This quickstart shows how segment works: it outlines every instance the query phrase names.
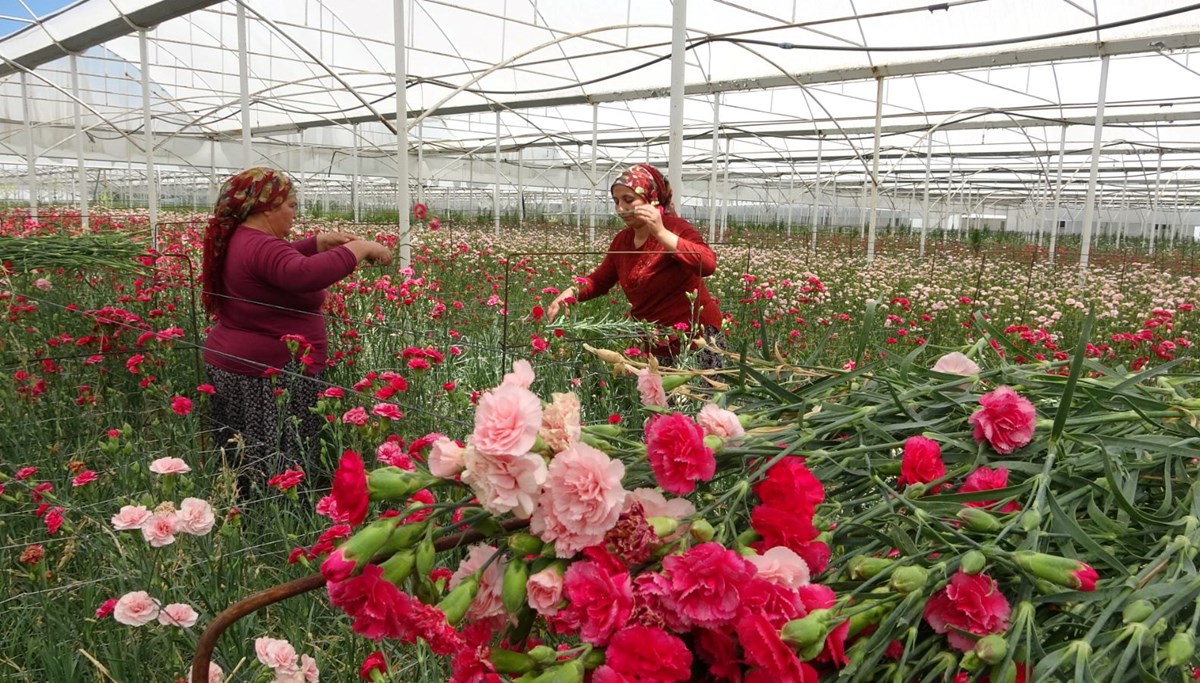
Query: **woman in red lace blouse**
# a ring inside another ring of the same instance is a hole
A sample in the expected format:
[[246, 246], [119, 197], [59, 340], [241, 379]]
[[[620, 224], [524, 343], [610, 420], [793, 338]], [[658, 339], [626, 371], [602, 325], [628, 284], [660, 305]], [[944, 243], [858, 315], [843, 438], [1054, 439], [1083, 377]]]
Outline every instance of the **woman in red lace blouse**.
[[[716, 256], [697, 231], [675, 212], [670, 185], [657, 169], [647, 164], [637, 164], [624, 172], [610, 187], [617, 212], [627, 226], [614, 237], [603, 261], [591, 274], [577, 280], [578, 284], [563, 290], [546, 309], [552, 320], [565, 305], [575, 301], [586, 301], [607, 294], [614, 285], [620, 285], [631, 305], [630, 316], [668, 329], [672, 334], [692, 338], [702, 334], [712, 343], [720, 344], [721, 315], [717, 301], [707, 290], [703, 280], [716, 270]], [[657, 343], [650, 349], [661, 362], [671, 364], [680, 350], [680, 343], [676, 340]], [[699, 354], [699, 365], [707, 367], [719, 364], [719, 356], [706, 350]]]

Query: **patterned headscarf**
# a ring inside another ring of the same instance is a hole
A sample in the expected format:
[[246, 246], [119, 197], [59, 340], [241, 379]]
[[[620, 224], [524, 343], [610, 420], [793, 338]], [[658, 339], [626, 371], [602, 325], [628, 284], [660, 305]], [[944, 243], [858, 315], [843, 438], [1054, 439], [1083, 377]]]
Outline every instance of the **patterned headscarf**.
[[664, 213], [674, 214], [672, 191], [669, 183], [657, 169], [649, 164], [639, 163], [626, 170], [613, 182], [612, 186], [620, 185], [628, 187], [652, 205], [661, 207]]
[[284, 172], [264, 167], [255, 167], [243, 171], [227, 179], [221, 188], [213, 214], [209, 220], [204, 239], [202, 274], [203, 286], [202, 299], [205, 310], [211, 314], [218, 310], [220, 296], [223, 292], [222, 274], [227, 253], [228, 242], [234, 231], [251, 215], [276, 208], [284, 203], [292, 193], [294, 186], [293, 181]]

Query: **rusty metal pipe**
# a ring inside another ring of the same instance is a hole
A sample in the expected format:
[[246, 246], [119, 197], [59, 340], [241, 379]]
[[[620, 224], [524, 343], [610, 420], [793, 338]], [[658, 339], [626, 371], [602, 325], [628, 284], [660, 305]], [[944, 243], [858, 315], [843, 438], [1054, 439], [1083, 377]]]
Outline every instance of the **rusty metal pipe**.
[[[243, 617], [269, 605], [315, 590], [325, 585], [325, 579], [320, 572], [275, 586], [249, 596], [235, 603], [216, 616], [199, 638], [193, 658], [190, 677], [191, 683], [208, 683], [208, 673], [212, 655], [219, 637], [231, 626]], [[472, 530], [438, 539], [434, 543], [435, 550], [443, 551], [484, 539], [489, 536], [481, 532]], [[510, 519], [501, 523], [501, 527], [507, 532], [518, 530], [528, 525], [528, 520]]]

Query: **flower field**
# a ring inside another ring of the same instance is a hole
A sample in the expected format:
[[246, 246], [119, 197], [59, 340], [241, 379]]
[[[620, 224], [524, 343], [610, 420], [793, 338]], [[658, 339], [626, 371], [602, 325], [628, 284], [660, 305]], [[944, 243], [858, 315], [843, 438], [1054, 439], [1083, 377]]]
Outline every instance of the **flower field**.
[[[1200, 538], [1195, 381], [1199, 285], [1183, 247], [1149, 260], [1110, 252], [1083, 279], [1072, 266], [1050, 267], [1039, 249], [1005, 240], [938, 244], [920, 260], [907, 236], [886, 237], [870, 271], [855, 237], [831, 233], [810, 253], [807, 239], [751, 232], [716, 246], [720, 267], [708, 284], [726, 316], [728, 368], [707, 374], [657, 367], [642, 352], [645, 329], [626, 320], [622, 295], [571, 306], [565, 319], [547, 320], [544, 306], [599, 261], [612, 232], [591, 243], [571, 227], [543, 225], [492, 233], [428, 216], [414, 242], [412, 269], [364, 268], [332, 288], [326, 314], [333, 360], [317, 410], [323, 415], [323, 472], [284, 471], [242, 499], [237, 497], [237, 444], [216, 443], [204, 417], [210, 392], [199, 355], [205, 323], [195, 285], [204, 216], [165, 216], [153, 251], [144, 215], [95, 216], [84, 234], [76, 216], [43, 212], [42, 222], [0, 217], [4, 325], [0, 334], [0, 589], [0, 681], [186, 681], [200, 634], [224, 608], [251, 593], [320, 571], [325, 589], [265, 607], [226, 630], [216, 647], [209, 681], [572, 681], [1181, 680], [1192, 676], [1200, 590], [1194, 559]], [[384, 226], [302, 225], [304, 229], [342, 229], [396, 244]]]

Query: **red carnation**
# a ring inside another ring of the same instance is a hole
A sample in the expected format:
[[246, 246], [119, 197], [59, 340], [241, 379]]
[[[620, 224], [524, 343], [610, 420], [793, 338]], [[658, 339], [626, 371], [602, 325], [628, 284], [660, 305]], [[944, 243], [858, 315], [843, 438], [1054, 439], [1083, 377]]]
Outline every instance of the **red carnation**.
[[1010, 605], [998, 588], [996, 581], [985, 574], [967, 574], [959, 570], [946, 586], [929, 600], [924, 611], [924, 618], [937, 633], [945, 633], [951, 646], [963, 652], [973, 650], [975, 638], [970, 636], [980, 637], [1006, 630], [1009, 625]]
[[[898, 480], [899, 485], [907, 485], [932, 482], [944, 476], [946, 470], [942, 459], [941, 448], [937, 442], [920, 435], [915, 435], [908, 438], [904, 444], [901, 466], [901, 474]], [[932, 490], [935, 494], [940, 486]]]
[[[619, 631], [613, 636], [605, 653], [605, 664], [596, 673], [596, 681], [607, 681], [608, 673], [605, 668], [634, 681], [650, 680], [665, 683], [690, 680], [693, 656], [686, 645], [678, 638], [658, 628], [645, 626], [630, 626]], [[611, 680], [623, 680], [613, 676]]]
[[[958, 493], [966, 493], [1007, 488], [1008, 483], [1008, 470], [1002, 466], [992, 469], [982, 465], [966, 476], [963, 486], [959, 489]], [[998, 500], [988, 500], [984, 501], [968, 501], [963, 504], [969, 507], [978, 507], [989, 508], [996, 504]], [[998, 511], [1004, 513], [1012, 512], [1020, 509], [1020, 505], [1015, 501], [1010, 501]]]
[[664, 490], [679, 495], [686, 495], [694, 490], [696, 481], [709, 481], [715, 473], [715, 460], [713, 451], [704, 445], [704, 430], [690, 418], [677, 412], [670, 415], [660, 415], [653, 418], [646, 429], [647, 456], [658, 483]]
[[352, 450], [348, 450], [343, 453], [333, 478], [332, 493], [333, 499], [339, 513], [350, 524], [355, 526], [363, 522], [367, 514], [369, 499], [367, 477], [361, 456]]
[[986, 439], [999, 454], [1008, 454], [1031, 442], [1037, 419], [1036, 411], [1031, 402], [1007, 386], [1000, 386], [994, 391], [980, 397], [979, 402], [982, 407], [969, 417], [969, 423], [974, 426], [973, 436], [978, 443]]
[[790, 456], [784, 458], [771, 467], [763, 480], [754, 487], [754, 492], [763, 504], [768, 506], [796, 511], [806, 511], [810, 517], [813, 510], [824, 500], [825, 492], [822, 484], [805, 465], [802, 457]]
[[568, 608], [562, 612], [565, 621], [575, 624], [580, 627], [580, 639], [592, 645], [605, 646], [617, 628], [627, 623], [633, 608], [632, 585], [628, 571], [604, 551], [587, 554], [592, 560], [575, 562], [569, 566], [564, 575], [564, 594], [569, 602]]
[[670, 579], [673, 600], [680, 615], [691, 624], [707, 628], [715, 628], [730, 623], [736, 618], [742, 601], [740, 593], [757, 571], [755, 567], [738, 553], [715, 542], [707, 542], [693, 547], [682, 555], [669, 556], [663, 560], [663, 571]]
[[360, 678], [368, 681], [372, 680], [372, 674], [376, 672], [382, 675], [387, 673], [387, 664], [382, 652], [376, 651], [369, 655], [363, 662], [360, 668]]
[[761, 614], [751, 612], [744, 615], [736, 624], [736, 631], [744, 652], [746, 663], [756, 667], [770, 676], [760, 676], [760, 680], [785, 681], [800, 683], [816, 683], [817, 679], [816, 671], [809, 665], [800, 661], [790, 647], [783, 642], [777, 629]]

